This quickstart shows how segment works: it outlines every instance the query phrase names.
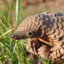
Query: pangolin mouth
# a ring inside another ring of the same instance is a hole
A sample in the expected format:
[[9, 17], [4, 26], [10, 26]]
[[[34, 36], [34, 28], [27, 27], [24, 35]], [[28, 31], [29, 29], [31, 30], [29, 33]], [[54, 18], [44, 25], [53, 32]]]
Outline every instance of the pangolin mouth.
[[15, 40], [16, 40], [19, 39], [17, 40], [21, 39], [17, 36], [13, 34], [10, 36]]
[[16, 38], [14, 34], [13, 34], [10, 36], [14, 39], [17, 39], [17, 36]]

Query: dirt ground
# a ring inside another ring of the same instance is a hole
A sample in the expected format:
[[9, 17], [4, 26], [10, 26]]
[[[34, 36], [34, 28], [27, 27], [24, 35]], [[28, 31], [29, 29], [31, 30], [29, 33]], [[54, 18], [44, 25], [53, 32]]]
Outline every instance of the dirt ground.
[[23, 0], [22, 3], [22, 7], [23, 7], [22, 11], [22, 15], [23, 19], [28, 15], [28, 16], [34, 14], [41, 13], [45, 11], [59, 12], [64, 12], [64, 0], [46, 0], [44, 1], [46, 2], [42, 2], [45, 0], [37, 0], [38, 1], [34, 0]]
[[[46, 2], [42, 2], [42, 0], [38, 1], [40, 0], [35, 1], [37, 0], [34, 0], [31, 4], [31, 1], [28, 0], [27, 2], [26, 0], [22, 2], [22, 6], [26, 8], [27, 10], [32, 11], [30, 10], [34, 11], [32, 10], [36, 11], [35, 10], [37, 11], [43, 9], [41, 10], [50, 11], [62, 11], [60, 12], [64, 11], [64, 0], [47, 0]], [[28, 2], [28, 1], [29, 1], [29, 2]], [[30, 4], [29, 3], [30, 2]]]
[[[28, 16], [33, 14], [40, 13], [41, 13], [45, 11], [59, 12], [64, 12], [64, 0], [22, 0], [21, 6], [22, 6], [21, 10], [21, 14], [22, 18], [23, 19]], [[5, 11], [6, 14], [7, 9], [8, 11], [6, 4], [9, 5], [11, 4], [11, 0], [6, 1], [8, 0], [1, 0], [2, 6]], [[15, 7], [12, 12], [13, 18], [14, 24], [16, 20], [16, 14]], [[14, 0], [13, 3], [17, 1], [15, 0]], [[13, 4], [13, 6], [14, 6], [14, 5]]]

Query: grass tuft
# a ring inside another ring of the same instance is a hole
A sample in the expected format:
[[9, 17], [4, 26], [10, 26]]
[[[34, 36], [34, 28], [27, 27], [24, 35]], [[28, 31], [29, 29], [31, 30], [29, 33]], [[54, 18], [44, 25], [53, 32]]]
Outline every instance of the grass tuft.
[[[5, 0], [4, 0], [4, 4], [3, 5], [1, 0], [0, 1], [0, 64], [31, 64], [33, 63], [28, 61], [30, 60], [28, 59], [26, 54], [27, 52], [25, 48], [25, 47], [27, 40], [13, 40], [11, 37], [12, 32], [15, 28], [13, 26], [13, 22], [15, 21], [17, 26], [18, 25], [20, 24], [20, 23], [25, 17], [30, 15], [31, 14], [27, 14], [25, 15], [27, 16], [23, 15], [23, 9], [21, 4], [22, 2], [22, 0], [15, 0], [17, 1], [13, 0], [9, 0], [11, 1], [9, 2]], [[13, 11], [15, 13], [14, 9], [15, 10], [16, 7], [16, 17], [13, 21], [13, 17], [14, 19]], [[45, 60], [44, 64], [48, 64], [50, 63], [46, 63], [46, 62]], [[39, 59], [39, 63], [37, 64], [40, 64], [40, 56]], [[16, 19], [16, 21], [14, 20]], [[16, 3], [16, 6], [15, 5]]]

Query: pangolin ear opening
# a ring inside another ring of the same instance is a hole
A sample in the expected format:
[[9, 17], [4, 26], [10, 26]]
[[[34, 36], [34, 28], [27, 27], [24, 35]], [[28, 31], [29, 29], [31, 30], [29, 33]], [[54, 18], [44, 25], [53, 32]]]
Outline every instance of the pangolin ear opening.
[[38, 32], [38, 36], [41, 37], [44, 35], [44, 32], [41, 28]]

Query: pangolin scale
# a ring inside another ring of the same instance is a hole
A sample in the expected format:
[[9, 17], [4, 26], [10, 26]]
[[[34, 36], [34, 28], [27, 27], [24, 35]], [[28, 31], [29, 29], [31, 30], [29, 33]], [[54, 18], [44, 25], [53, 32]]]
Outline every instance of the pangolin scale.
[[[13, 34], [12, 37], [15, 39], [19, 39], [28, 38], [28, 43], [26, 45], [26, 49], [30, 52], [34, 54], [38, 54], [42, 57], [46, 59], [50, 59], [51, 63], [53, 63], [53, 64], [58, 61], [62, 61], [60, 60], [64, 61], [64, 13], [56, 13], [48, 12], [44, 12], [44, 13], [33, 15], [26, 18], [19, 26]], [[52, 43], [53, 46], [51, 47], [45, 44], [44, 46], [43, 41], [41, 45], [41, 41], [37, 38], [41, 38], [41, 39], [46, 41], [50, 43]]]

